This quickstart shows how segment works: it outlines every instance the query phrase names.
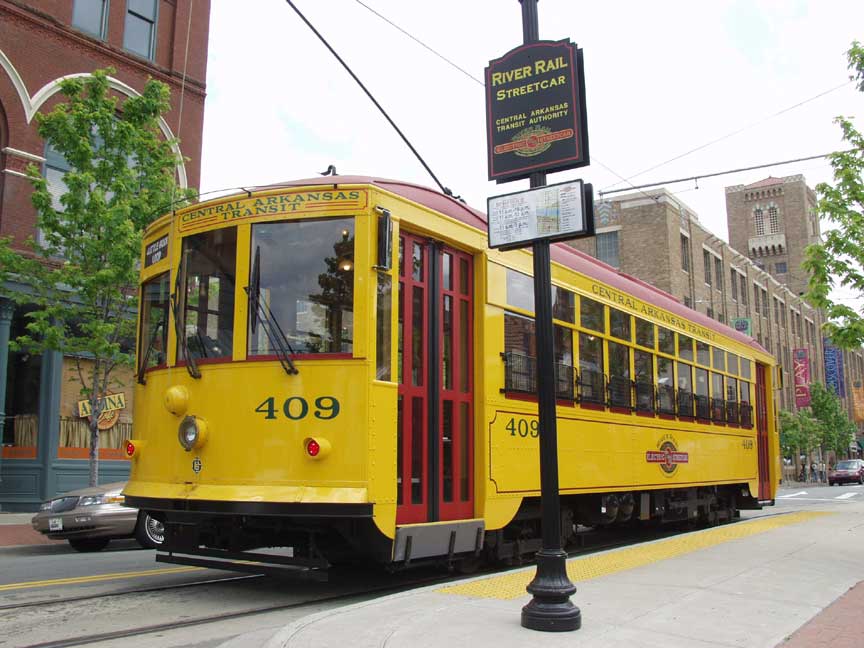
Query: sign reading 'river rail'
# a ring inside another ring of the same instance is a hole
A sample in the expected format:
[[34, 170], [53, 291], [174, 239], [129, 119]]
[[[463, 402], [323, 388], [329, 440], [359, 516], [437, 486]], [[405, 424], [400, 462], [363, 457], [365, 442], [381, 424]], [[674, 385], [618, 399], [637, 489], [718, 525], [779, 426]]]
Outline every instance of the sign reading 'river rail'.
[[498, 59], [491, 61], [486, 70], [487, 137], [489, 179], [503, 182], [526, 177], [534, 172], [557, 171], [589, 165], [587, 128], [586, 123], [582, 53], [570, 40], [534, 42], [514, 49]]

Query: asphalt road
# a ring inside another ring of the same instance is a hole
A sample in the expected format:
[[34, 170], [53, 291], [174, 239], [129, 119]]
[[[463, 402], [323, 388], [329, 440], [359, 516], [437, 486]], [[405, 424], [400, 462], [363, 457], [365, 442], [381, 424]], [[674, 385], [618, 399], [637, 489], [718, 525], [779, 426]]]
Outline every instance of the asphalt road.
[[[150, 634], [85, 645], [134, 647], [147, 646], [203, 648], [222, 644], [237, 635], [258, 630], [273, 631], [308, 614], [378, 596], [380, 590], [396, 586], [415, 576], [430, 577], [432, 573], [391, 576], [379, 570], [338, 573], [329, 583], [301, 583], [267, 577], [155, 563], [153, 550], [140, 550], [134, 541], [117, 541], [103, 552], [88, 554], [77, 553], [66, 544], [0, 548], [0, 647], [7, 648], [44, 644], [68, 638], [92, 636], [125, 628], [150, 626], [205, 617], [222, 617], [216, 622], [175, 629], [163, 629]], [[774, 507], [742, 514], [746, 517], [757, 517], [795, 510], [828, 510], [848, 506], [864, 498], [864, 487], [857, 485], [834, 487], [809, 485], [780, 491]], [[287, 606], [277, 611], [249, 616], [235, 616], [245, 611], [270, 606]]]

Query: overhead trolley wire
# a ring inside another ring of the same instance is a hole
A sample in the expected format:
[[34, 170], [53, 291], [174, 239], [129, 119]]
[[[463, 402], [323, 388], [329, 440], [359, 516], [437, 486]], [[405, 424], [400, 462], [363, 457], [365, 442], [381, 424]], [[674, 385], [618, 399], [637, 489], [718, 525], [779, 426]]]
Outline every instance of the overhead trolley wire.
[[[855, 80], [850, 80], [843, 83], [774, 113], [757, 121], [730, 132], [662, 162], [645, 169], [622, 180], [624, 182], [628, 182], [632, 179], [699, 151], [751, 128], [808, 103], [842, 88], [853, 82]], [[608, 186], [607, 189], [614, 187], [622, 182], [619, 181]], [[600, 194], [613, 192], [603, 190]], [[662, 183], [651, 183], [656, 185]], [[631, 185], [631, 189], [636, 187]]]
[[645, 188], [669, 184], [673, 184], [732, 174], [740, 172], [794, 163], [811, 160], [824, 158], [832, 155], [846, 153], [854, 153], [858, 149], [852, 149], [844, 151], [835, 151], [823, 154], [773, 162], [757, 165], [716, 172], [685, 177], [672, 180], [667, 180], [649, 183], [631, 187], [597, 192], [601, 196], [620, 193], [634, 189], [639, 190]]
[[285, 0], [289, 5], [339, 62], [356, 82], [385, 118], [399, 135], [429, 174], [444, 194], [453, 197], [453, 192], [442, 184], [419, 153], [371, 93], [357, 76], [327, 41], [296, 6], [292, 0]]

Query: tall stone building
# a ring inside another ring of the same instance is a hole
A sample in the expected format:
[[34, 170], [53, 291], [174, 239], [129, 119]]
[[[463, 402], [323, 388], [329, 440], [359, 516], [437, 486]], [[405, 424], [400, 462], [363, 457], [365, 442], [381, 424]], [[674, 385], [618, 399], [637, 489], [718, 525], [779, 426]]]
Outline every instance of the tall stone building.
[[[572, 241], [571, 245], [672, 295], [687, 306], [749, 334], [774, 355], [783, 372], [784, 386], [777, 396], [780, 409], [795, 409], [792, 357], [794, 349], [806, 349], [810, 360], [811, 380], [825, 383], [826, 378], [823, 360], [825, 350], [820, 330], [824, 320], [822, 313], [805, 302], [799, 293], [767, 269], [767, 254], [754, 258], [730, 245], [704, 227], [693, 210], [665, 189], [652, 189], [645, 192], [630, 193], [598, 202], [595, 208], [596, 237]], [[860, 351], [843, 353], [844, 382], [849, 386], [864, 378], [864, 355]], [[784, 223], [792, 231], [790, 190], [782, 204], [775, 199], [778, 213], [783, 209]], [[813, 197], [801, 178], [798, 201], [812, 211]], [[793, 252], [784, 244], [782, 258], [797, 259], [801, 251]], [[851, 415], [850, 390], [845, 390], [842, 398]], [[781, 256], [778, 248], [770, 263], [776, 265]], [[753, 237], [744, 233], [745, 244]]]
[[[0, 237], [11, 237], [13, 247], [24, 249], [26, 238], [39, 238], [26, 169], [32, 163], [40, 169], [57, 197], [63, 192], [62, 176], [69, 167], [62, 155], [46, 145], [37, 132], [35, 114], [50, 111], [62, 98], [58, 92], [61, 79], [71, 76], [87, 76], [97, 69], [114, 68], [108, 80], [113, 93], [120, 99], [140, 93], [149, 76], [169, 85], [171, 108], [159, 125], [166, 138], [177, 138], [184, 161], [177, 166], [178, 184], [195, 188], [199, 184], [210, 7], [210, 0], [0, 0], [0, 230]], [[36, 510], [43, 499], [87, 483], [89, 444], [85, 421], [76, 408], [81, 392], [70, 380], [75, 373], [75, 360], [53, 351], [39, 355], [9, 351], [8, 341], [24, 333], [29, 308], [1, 296], [28, 291], [25, 277], [0, 286], [0, 510]], [[100, 443], [100, 482], [122, 480], [128, 475], [128, 464], [120, 448], [131, 427], [132, 389], [126, 388], [126, 407], [117, 417], [99, 422], [105, 428]]]
[[805, 246], [819, 241], [820, 232], [819, 221], [816, 212], [816, 196], [801, 174], [780, 178], [770, 177], [748, 185], [737, 185], [726, 188], [727, 223], [729, 244], [735, 249], [743, 252], [759, 267], [787, 286], [796, 295], [803, 294], [807, 288], [807, 274], [802, 268]]

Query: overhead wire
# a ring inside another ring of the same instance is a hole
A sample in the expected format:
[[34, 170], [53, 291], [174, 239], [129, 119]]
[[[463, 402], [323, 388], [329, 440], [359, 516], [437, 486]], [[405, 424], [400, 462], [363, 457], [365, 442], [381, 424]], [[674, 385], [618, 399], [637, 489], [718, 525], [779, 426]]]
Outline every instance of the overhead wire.
[[[622, 181], [627, 182], [637, 177], [706, 148], [763, 123], [792, 110], [840, 89], [854, 82], [854, 80], [849, 80], [839, 85], [819, 93], [809, 98], [774, 113], [757, 121], [737, 129], [664, 161], [642, 170], [635, 174], [629, 176]], [[622, 182], [616, 182], [606, 188], [607, 189], [614, 187]], [[599, 193], [610, 193], [612, 192], [604, 190]]]
[[641, 190], [641, 189], [655, 186], [673, 184], [684, 182], [695, 181], [702, 179], [726, 175], [758, 169], [824, 158], [834, 154], [855, 152], [856, 148], [844, 151], [835, 151], [823, 154], [773, 162], [721, 171], [668, 180], [659, 181], [621, 189], [615, 189], [607, 191], [600, 190], [597, 194], [601, 196], [619, 193], [633, 189]]
[[[481, 86], [485, 88], [485, 83], [480, 79], [469, 72], [421, 40], [399, 25], [367, 4], [361, 0], [354, 0], [357, 3], [404, 35], [414, 41], [422, 47], [461, 73]], [[630, 182], [598, 159], [595, 154], [593, 161], [597, 163], [612, 174], [625, 182]], [[643, 195], [656, 201], [658, 196]]]

